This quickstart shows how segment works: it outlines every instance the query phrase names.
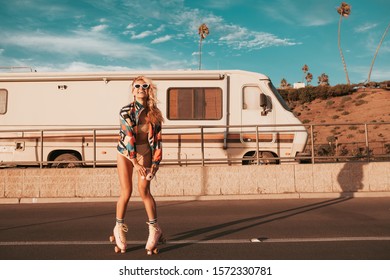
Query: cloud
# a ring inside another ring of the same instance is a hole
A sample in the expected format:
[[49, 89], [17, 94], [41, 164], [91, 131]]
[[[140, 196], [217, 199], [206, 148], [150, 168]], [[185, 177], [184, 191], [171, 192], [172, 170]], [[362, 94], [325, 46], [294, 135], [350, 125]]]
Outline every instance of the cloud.
[[[168, 58], [164, 55], [144, 45], [123, 42], [110, 35], [98, 32], [79, 30], [65, 35], [60, 35], [43, 32], [28, 33], [24, 32], [15, 32], [8, 33], [0, 31], [0, 36], [2, 39], [2, 48], [0, 50], [1, 59], [8, 65], [20, 66], [31, 65], [40, 72], [49, 71], [69, 71], [73, 72], [96, 71], [122, 71], [136, 69], [170, 69], [187, 68], [188, 63], [184, 60]], [[28, 51], [28, 59], [18, 58], [2, 57], [7, 49], [13, 50]], [[156, 38], [156, 42], [170, 39], [167, 36]], [[44, 53], [45, 59], [40, 58]], [[50, 57], [55, 57], [55, 59], [50, 59]]]
[[98, 25], [91, 28], [91, 31], [95, 32], [99, 32], [103, 31], [108, 28], [108, 25], [102, 24], [100, 25]]
[[94, 71], [98, 72], [105, 71], [126, 71], [135, 70], [135, 69], [127, 67], [120, 66], [114, 65], [100, 65], [92, 64], [81, 61], [73, 61], [73, 62], [61, 64], [48, 64], [38, 65], [37, 69], [39, 69], [39, 72], [87, 72]]
[[[241, 25], [227, 22], [224, 18], [211, 12], [207, 7], [210, 3], [200, 6], [203, 8], [191, 8], [185, 5], [185, 0], [169, 0], [165, 1], [145, 0], [123, 0], [124, 7], [122, 10], [128, 11], [129, 16], [133, 19], [131, 23], [127, 25], [126, 29], [122, 34], [130, 34], [132, 40], [143, 39], [152, 36], [158, 37], [151, 41], [155, 44], [172, 39], [162, 33], [168, 28], [170, 33], [176, 33], [175, 38], [186, 38], [192, 40], [198, 36], [198, 28], [202, 23], [206, 23], [210, 30], [210, 37], [207, 41], [211, 44], [226, 45], [232, 49], [248, 50], [257, 49], [275, 46], [290, 46], [298, 44], [293, 39], [281, 38], [277, 35], [250, 29]], [[306, 17], [311, 17], [310, 24], [315, 25], [320, 25], [330, 21], [326, 15], [322, 16], [323, 11], [319, 9], [314, 12], [306, 13]], [[280, 4], [289, 5], [282, 9], [288, 11], [291, 18], [297, 18], [296, 12], [301, 17], [304, 13], [300, 13], [301, 6], [291, 4], [286, 0], [275, 0]], [[119, 9], [108, 4], [108, 1], [99, 2], [92, 3], [111, 12]], [[140, 29], [142, 25], [132, 23], [134, 22], [144, 22], [146, 18], [150, 26], [146, 25], [147, 30]], [[240, 2], [234, 1], [229, 1], [223, 4], [230, 7], [240, 5]], [[277, 11], [278, 5], [272, 4], [273, 11]], [[145, 6], [153, 7], [153, 12], [145, 8]], [[160, 25], [155, 29], [150, 27]], [[210, 5], [215, 7], [215, 2]], [[264, 15], [263, 9], [260, 14]], [[247, 39], [249, 42], [242, 42]], [[289, 8], [294, 8], [291, 12]]]
[[[28, 64], [50, 67], [50, 61], [56, 60], [56, 65], [62, 64], [64, 70], [81, 69], [92, 69], [99, 68], [101, 64], [138, 65], [143, 68], [155, 67], [160, 69], [174, 67], [185, 69], [191, 65], [191, 61], [168, 58], [170, 51], [164, 54], [156, 45], [173, 40], [181, 42], [184, 48], [183, 55], [190, 54], [196, 49], [199, 39], [197, 27], [204, 22], [210, 27], [210, 35], [203, 43], [216, 47], [223, 46], [235, 50], [247, 51], [276, 46], [292, 46], [300, 43], [288, 38], [282, 38], [277, 35], [252, 29], [242, 25], [227, 22], [225, 18], [215, 14], [202, 5], [197, 8], [191, 8], [185, 5], [185, 0], [168, 0], [164, 1], [150, 0], [124, 0], [114, 6], [110, 0], [97, 1], [85, 0], [88, 4], [88, 9], [72, 5], [59, 6], [50, 22], [45, 18], [38, 20], [28, 17], [32, 24], [25, 25], [21, 28], [13, 26], [0, 30], [1, 46], [0, 54], [2, 59], [6, 53], [11, 59], [13, 54], [20, 64], [24, 61], [20, 57], [26, 57], [32, 61]], [[58, 33], [45, 30], [53, 30], [58, 22], [62, 24], [66, 22]], [[237, 6], [238, 2], [230, 0], [229, 5]], [[142, 44], [147, 41], [141, 39], [146, 39], [152, 44]], [[72, 30], [72, 26], [77, 26], [77, 30]], [[139, 61], [140, 53], [144, 59]], [[153, 7], [152, 11], [144, 7]], [[60, 15], [61, 21], [55, 21]], [[46, 64], [38, 62], [47, 60]], [[237, 54], [233, 51], [232, 56]], [[274, 0], [279, 2], [283, 0]]]
[[226, 44], [234, 49], [248, 49], [252, 50], [256, 49], [260, 49], [273, 46], [290, 46], [300, 44], [293, 41], [289, 39], [283, 39], [279, 38], [275, 35], [269, 33], [261, 32], [251, 31], [246, 28], [240, 26], [234, 25], [227, 25], [223, 28], [225, 28], [227, 32], [227, 36], [220, 37], [219, 42], [223, 44]]
[[138, 34], [133, 34], [131, 37], [131, 39], [142, 39], [153, 35], [155, 33], [151, 31], [144, 31]]
[[165, 35], [165, 36], [154, 39], [154, 40], [150, 43], [155, 44], [166, 42], [172, 39], [172, 36], [170, 35]]
[[[130, 31], [131, 35], [132, 33], [131, 39], [143, 39], [147, 37], [153, 36], [164, 31], [165, 27], [165, 25], [160, 25], [157, 29], [153, 30], [148, 30], [140, 32], [142, 33], [136, 34], [135, 31]], [[163, 37], [158, 39], [153, 40], [153, 41], [157, 40], [156, 43], [158, 43], [169, 40], [171, 36], [166, 35], [166, 36]], [[152, 25], [148, 23], [148, 27], [152, 27]], [[161, 40], [163, 41], [160, 41]]]
[[276, 35], [264, 32], [254, 31], [242, 26], [234, 24], [229, 24], [222, 18], [211, 13], [195, 9], [188, 9], [172, 17], [176, 26], [187, 26], [187, 30], [186, 34], [189, 36], [193, 36], [197, 33], [197, 29], [202, 23], [206, 23], [210, 30], [210, 37], [217, 38], [216, 42], [220, 45], [226, 45], [234, 49], [241, 50], [247, 49], [249, 50], [258, 49], [275, 46], [290, 46], [299, 44], [290, 39], [281, 39]]
[[260, 11], [263, 11], [263, 14], [268, 16], [278, 21], [283, 22], [289, 25], [295, 25], [311, 27], [312, 26], [321, 26], [326, 25], [334, 21], [333, 13], [337, 13], [335, 8], [331, 6], [330, 2], [324, 1], [313, 1], [309, 2], [304, 0], [297, 0], [293, 1], [287, 0], [275, 0], [271, 2], [267, 2], [267, 5], [261, 6], [259, 8]]
[[374, 68], [371, 75], [371, 79], [369, 80], [380, 81], [384, 81], [389, 80], [390, 74], [390, 70], [389, 72], [388, 68], [379, 69], [374, 67]]
[[[371, 75], [370, 80], [373, 81], [384, 81], [389, 80], [390, 74], [390, 70], [385, 66], [380, 66], [374, 65]], [[369, 70], [370, 66], [356, 66], [350, 68], [350, 72], [353, 73], [357, 74], [361, 82], [367, 81], [368, 77]]]
[[358, 33], [364, 33], [376, 27], [377, 26], [379, 25], [375, 23], [366, 23], [364, 24], [359, 26], [354, 29], [355, 32]]
[[80, 30], [67, 35], [58, 35], [40, 32], [32, 33], [17, 32], [7, 33], [0, 33], [3, 46], [17, 47], [24, 49], [28, 49], [31, 54], [40, 52], [65, 55], [71, 57], [79, 55], [92, 55], [105, 56], [118, 59], [125, 58], [138, 57], [139, 53], [143, 53], [151, 59], [159, 59], [159, 56], [155, 55], [153, 51], [147, 47], [140, 45], [122, 42], [115, 38], [105, 34], [97, 32], [90, 32]]

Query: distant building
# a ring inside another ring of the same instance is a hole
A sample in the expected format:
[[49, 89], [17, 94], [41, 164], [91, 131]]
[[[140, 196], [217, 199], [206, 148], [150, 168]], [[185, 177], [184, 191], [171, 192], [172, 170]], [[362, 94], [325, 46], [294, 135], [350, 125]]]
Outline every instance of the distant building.
[[298, 83], [294, 83], [293, 86], [294, 89], [304, 88], [305, 87], [305, 83], [301, 82], [296, 82]]

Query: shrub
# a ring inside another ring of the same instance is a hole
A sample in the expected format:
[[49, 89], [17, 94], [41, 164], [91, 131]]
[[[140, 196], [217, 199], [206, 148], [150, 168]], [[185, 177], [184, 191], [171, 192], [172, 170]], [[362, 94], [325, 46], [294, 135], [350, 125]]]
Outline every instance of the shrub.
[[390, 144], [389, 143], [385, 143], [387, 144], [384, 144], [385, 152], [386, 154], [390, 154]]
[[360, 99], [365, 97], [366, 95], [367, 97], [367, 93], [361, 93], [363, 94], [359, 94], [357, 97], [357, 99]]
[[[316, 99], [328, 99], [329, 97], [342, 96], [346, 96], [352, 94], [355, 90], [353, 85], [337, 85], [333, 87], [329, 86], [308, 86], [304, 88], [296, 89], [291, 88], [283, 89], [278, 90], [283, 98], [287, 103], [298, 102], [298, 101], [302, 104], [311, 102]], [[352, 98], [343, 98], [344, 103]]]
[[356, 104], [354, 105], [359, 106], [363, 104], [367, 103], [367, 102], [361, 99], [358, 100], [354, 103]]
[[326, 103], [327, 106], [330, 106], [334, 104], [335, 102], [332, 100], [328, 100]]
[[323, 145], [319, 146], [319, 147], [317, 152], [319, 156], [326, 156], [330, 155], [332, 148], [328, 145]]

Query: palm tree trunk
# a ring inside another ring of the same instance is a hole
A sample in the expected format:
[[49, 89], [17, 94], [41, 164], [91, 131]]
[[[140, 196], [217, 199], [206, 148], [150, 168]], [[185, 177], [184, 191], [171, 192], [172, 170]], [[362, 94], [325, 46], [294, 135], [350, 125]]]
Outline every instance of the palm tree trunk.
[[201, 58], [202, 52], [201, 54], [202, 50], [201, 52], [202, 44], [202, 37], [200, 37], [199, 50], [199, 70], [201, 70]]
[[344, 70], [346, 74], [347, 84], [350, 85], [350, 81], [349, 78], [346, 64], [344, 58], [343, 53], [341, 47], [340, 41], [341, 33], [341, 27], [342, 15], [340, 15], [339, 25], [338, 30], [338, 45], [340, 53], [340, 54], [344, 68]]
[[390, 22], [386, 29], [377, 48], [373, 59], [371, 65], [371, 66], [368, 77], [367, 83], [371, 82], [370, 81], [371, 74], [375, 60], [381, 46], [384, 40], [384, 38], [385, 38], [390, 27]]

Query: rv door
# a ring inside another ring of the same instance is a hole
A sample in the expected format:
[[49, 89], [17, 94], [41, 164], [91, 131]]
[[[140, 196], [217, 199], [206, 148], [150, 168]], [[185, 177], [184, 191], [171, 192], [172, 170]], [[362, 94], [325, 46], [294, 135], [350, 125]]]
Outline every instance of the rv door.
[[[267, 128], [262, 128], [261, 125], [273, 124], [273, 119], [272, 104], [271, 100], [268, 96], [264, 94], [258, 85], [248, 85], [243, 87], [242, 92], [241, 124], [243, 126], [241, 130], [241, 134], [240, 138], [242, 143], [256, 143], [256, 125], [259, 125], [259, 131], [270, 130]], [[259, 142], [272, 142], [274, 137], [273, 133], [267, 132], [259, 133]], [[245, 127], [249, 125], [251, 127]]]

